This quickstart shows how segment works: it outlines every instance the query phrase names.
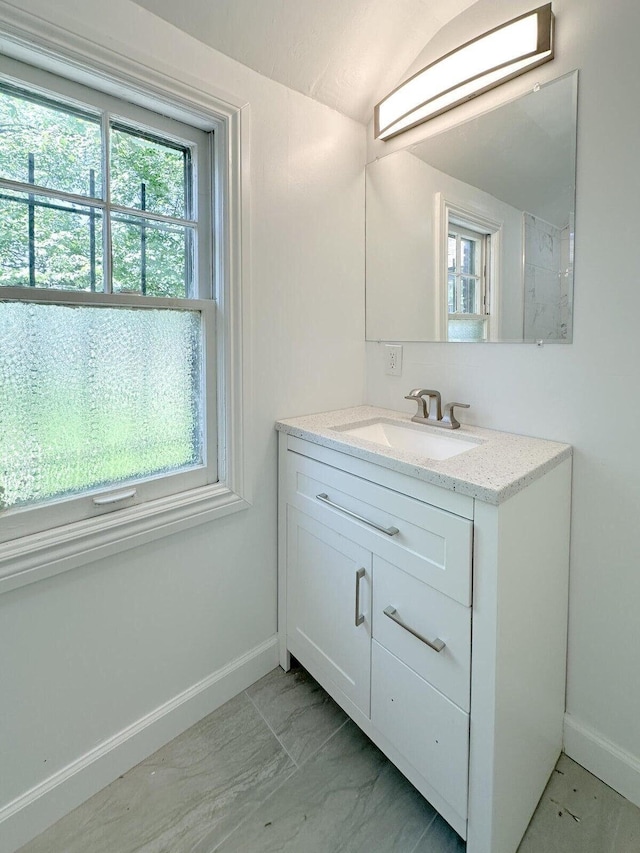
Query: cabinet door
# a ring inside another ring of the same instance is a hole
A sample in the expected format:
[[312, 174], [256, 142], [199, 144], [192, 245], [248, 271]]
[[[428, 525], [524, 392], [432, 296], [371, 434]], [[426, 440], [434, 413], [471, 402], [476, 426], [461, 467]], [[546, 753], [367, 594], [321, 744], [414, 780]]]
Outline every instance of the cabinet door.
[[328, 678], [346, 698], [368, 717], [370, 711], [371, 553], [318, 521], [289, 506], [287, 510], [287, 645], [292, 654], [321, 681]]

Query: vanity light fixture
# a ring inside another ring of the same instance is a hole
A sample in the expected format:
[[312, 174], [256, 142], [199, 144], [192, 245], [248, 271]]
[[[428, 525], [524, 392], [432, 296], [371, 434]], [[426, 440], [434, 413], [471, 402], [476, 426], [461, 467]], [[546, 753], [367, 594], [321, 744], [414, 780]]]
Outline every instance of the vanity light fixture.
[[375, 107], [375, 138], [388, 139], [413, 127], [552, 59], [553, 55], [553, 14], [549, 3], [533, 11], [520, 16], [470, 41], [424, 68], [399, 86]]

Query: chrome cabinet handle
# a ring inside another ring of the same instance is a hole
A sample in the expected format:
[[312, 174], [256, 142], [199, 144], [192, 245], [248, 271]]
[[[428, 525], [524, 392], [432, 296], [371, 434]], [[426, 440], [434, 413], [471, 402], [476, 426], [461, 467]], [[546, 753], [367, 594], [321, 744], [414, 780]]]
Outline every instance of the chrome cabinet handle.
[[394, 536], [399, 533], [399, 529], [393, 526], [386, 528], [351, 511], [331, 501], [326, 493], [321, 493], [315, 496], [317, 499], [347, 515], [389, 536]]
[[444, 649], [446, 645], [441, 639], [437, 638], [430, 640], [426, 638], [418, 632], [406, 624], [397, 614], [397, 609], [391, 606], [387, 606], [384, 610], [384, 615], [388, 617], [422, 642], [424, 643], [436, 652], [440, 652]]
[[359, 568], [356, 572], [355, 602], [355, 626], [357, 627], [364, 622], [364, 616], [360, 611], [360, 582], [365, 575], [365, 568]]

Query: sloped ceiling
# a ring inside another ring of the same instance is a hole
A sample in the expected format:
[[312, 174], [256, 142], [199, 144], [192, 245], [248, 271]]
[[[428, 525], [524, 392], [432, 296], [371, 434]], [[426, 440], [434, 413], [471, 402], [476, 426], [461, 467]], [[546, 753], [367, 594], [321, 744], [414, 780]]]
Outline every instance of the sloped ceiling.
[[313, 98], [363, 123], [368, 123], [374, 105], [402, 80], [407, 69], [425, 45], [443, 25], [472, 4], [476, 0], [134, 0], [141, 6], [203, 42], [272, 79]]

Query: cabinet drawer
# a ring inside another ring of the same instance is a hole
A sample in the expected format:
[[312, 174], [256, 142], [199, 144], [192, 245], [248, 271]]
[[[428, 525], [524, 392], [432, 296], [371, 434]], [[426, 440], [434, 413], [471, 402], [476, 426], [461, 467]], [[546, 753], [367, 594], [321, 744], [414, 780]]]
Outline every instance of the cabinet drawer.
[[[373, 636], [382, 645], [464, 710], [469, 711], [470, 704], [471, 610], [416, 579], [399, 568], [376, 556], [373, 565]], [[434, 650], [411, 632], [409, 628], [429, 640], [439, 639], [445, 644], [441, 651]], [[394, 614], [386, 615], [388, 608], [396, 609]], [[402, 627], [396, 620], [400, 620], [408, 627]]]
[[473, 524], [470, 520], [314, 460], [289, 452], [287, 477], [288, 499], [302, 510], [317, 517], [340, 533], [358, 542], [396, 565], [401, 565], [405, 571], [465, 605], [471, 604], [471, 569]]
[[372, 679], [371, 722], [404, 756], [432, 788], [434, 788], [464, 821], [467, 812], [469, 720], [469, 716], [374, 640], [372, 644]]

